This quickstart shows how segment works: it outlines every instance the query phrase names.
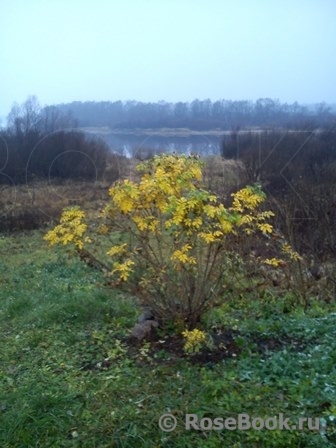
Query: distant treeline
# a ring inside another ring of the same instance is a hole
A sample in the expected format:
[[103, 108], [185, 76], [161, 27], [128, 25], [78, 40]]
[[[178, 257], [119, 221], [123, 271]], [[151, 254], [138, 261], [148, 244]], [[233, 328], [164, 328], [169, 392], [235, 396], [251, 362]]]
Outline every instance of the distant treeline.
[[30, 97], [21, 105], [14, 105], [7, 119], [7, 128], [0, 131], [0, 184], [21, 184], [36, 179], [45, 179], [52, 178], [82, 180], [93, 180], [101, 178], [106, 169], [107, 161], [111, 154], [109, 149], [105, 143], [97, 139], [87, 138], [83, 132], [76, 130], [77, 122], [69, 112], [65, 114], [54, 106], [41, 108], [36, 97]]
[[165, 127], [172, 128], [187, 128], [197, 130], [220, 129], [224, 130], [241, 129], [256, 127], [272, 127], [288, 129], [313, 129], [319, 127], [331, 126], [336, 120], [336, 110], [324, 103], [317, 104], [311, 107], [300, 105], [296, 102], [292, 104], [281, 103], [277, 100], [262, 98], [255, 101], [242, 101], [220, 100], [213, 102], [209, 99], [203, 100], [196, 99], [191, 102], [183, 102], [171, 103], [162, 101], [155, 103], [147, 103], [135, 101], [97, 102], [82, 102], [78, 101], [70, 103], [57, 105], [56, 109], [66, 115], [71, 114], [78, 122], [79, 126], [107, 126], [111, 128], [161, 128]]

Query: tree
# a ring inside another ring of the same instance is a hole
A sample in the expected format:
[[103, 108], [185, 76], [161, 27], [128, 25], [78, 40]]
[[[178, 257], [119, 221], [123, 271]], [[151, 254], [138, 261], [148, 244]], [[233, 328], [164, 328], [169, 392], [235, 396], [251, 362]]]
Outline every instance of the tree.
[[27, 135], [30, 133], [35, 133], [39, 131], [39, 126], [41, 119], [40, 113], [41, 109], [40, 105], [36, 96], [29, 96], [25, 102], [21, 106], [16, 103], [13, 105], [11, 110], [7, 118], [8, 127], [11, 132], [18, 136]]
[[44, 133], [50, 133], [54, 132], [58, 130], [71, 129], [78, 127], [78, 120], [74, 119], [73, 114], [69, 110], [66, 114], [59, 108], [55, 106], [46, 106], [41, 110], [40, 115], [40, 122], [39, 129]]

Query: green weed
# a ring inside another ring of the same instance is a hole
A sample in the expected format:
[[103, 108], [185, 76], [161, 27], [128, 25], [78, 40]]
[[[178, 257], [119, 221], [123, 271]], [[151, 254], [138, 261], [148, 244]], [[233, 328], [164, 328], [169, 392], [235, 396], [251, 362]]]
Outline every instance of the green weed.
[[[150, 341], [129, 350], [125, 338], [136, 321], [139, 312], [135, 300], [116, 289], [106, 288], [101, 272], [92, 270], [62, 250], [48, 250], [39, 232], [0, 237], [0, 361], [0, 445], [4, 448], [55, 448], [78, 447], [84, 448], [183, 447], [197, 446], [208, 448], [223, 446], [239, 448], [332, 447], [332, 425], [323, 438], [318, 431], [227, 431], [185, 431], [185, 413], [195, 413], [200, 417], [235, 417], [239, 412], [266, 418], [283, 413], [295, 423], [299, 417], [322, 417], [331, 425], [336, 403], [335, 367], [336, 363], [336, 317], [334, 305], [315, 303], [308, 309], [285, 309], [288, 298], [265, 297], [258, 300], [247, 296], [230, 300], [221, 308], [215, 309], [204, 318], [204, 328], [220, 337], [221, 332], [229, 332], [239, 350], [236, 355], [208, 363], [197, 362], [190, 357], [176, 356], [168, 350], [163, 339], [153, 354], [154, 346]], [[172, 413], [177, 419], [177, 429], [170, 433], [160, 431], [157, 420], [163, 413]]]

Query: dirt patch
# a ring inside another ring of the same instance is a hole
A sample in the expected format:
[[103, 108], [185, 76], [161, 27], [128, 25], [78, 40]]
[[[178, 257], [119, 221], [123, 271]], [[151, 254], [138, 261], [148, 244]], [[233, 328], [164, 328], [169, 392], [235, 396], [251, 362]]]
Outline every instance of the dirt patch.
[[[156, 333], [152, 333], [150, 337], [146, 340], [148, 347], [147, 355], [155, 362], [169, 362], [184, 358], [189, 360], [193, 364], [199, 364], [204, 365], [211, 364], [215, 364], [225, 359], [239, 356], [241, 349], [235, 340], [238, 332], [228, 330], [215, 334], [211, 334], [211, 348], [205, 347], [199, 352], [191, 355], [186, 354], [184, 350], [184, 339], [179, 335], [160, 337]], [[127, 343], [130, 356], [138, 358], [138, 354], [143, 346], [144, 342], [141, 343], [133, 338], [128, 338], [124, 341]]]
[[268, 337], [256, 338], [252, 339], [256, 346], [256, 352], [263, 353], [269, 351], [277, 351], [282, 349], [286, 347], [293, 349], [296, 351], [304, 351], [305, 345], [303, 341], [299, 339], [295, 339], [288, 336], [282, 336], [279, 338], [272, 337]]
[[[127, 348], [127, 356], [135, 360], [140, 364], [144, 362], [159, 363], [164, 364], [173, 363], [181, 359], [187, 359], [191, 364], [200, 365], [211, 366], [221, 362], [226, 359], [239, 358], [242, 352], [247, 349], [251, 352], [262, 354], [266, 354], [288, 348], [295, 351], [304, 351], [305, 345], [302, 340], [295, 339], [288, 336], [274, 337], [267, 337], [258, 335], [252, 336], [247, 336], [242, 334], [236, 330], [225, 330], [210, 334], [211, 345], [205, 347], [197, 353], [193, 354], [186, 354], [184, 350], [184, 339], [179, 335], [175, 335], [160, 337], [155, 328], [145, 340], [140, 341], [135, 337], [129, 336], [122, 341]], [[93, 371], [108, 370], [115, 360], [105, 358], [87, 363], [83, 363], [81, 369]]]
[[[159, 361], [175, 360], [179, 358], [185, 358], [194, 364], [215, 364], [226, 359], [239, 357], [242, 351], [247, 347], [253, 352], [262, 353], [272, 352], [281, 350], [286, 347], [298, 351], [302, 351], [305, 347], [303, 341], [292, 338], [288, 336], [274, 337], [246, 336], [235, 330], [223, 330], [215, 333], [210, 333], [211, 347], [205, 347], [199, 352], [191, 355], [187, 355], [184, 350], [184, 341], [182, 337], [178, 335], [161, 338], [154, 332], [146, 341], [148, 344], [148, 356], [153, 359]], [[143, 344], [133, 338], [127, 338], [126, 341], [131, 356], [136, 356]], [[158, 354], [166, 354], [166, 356], [158, 356]]]

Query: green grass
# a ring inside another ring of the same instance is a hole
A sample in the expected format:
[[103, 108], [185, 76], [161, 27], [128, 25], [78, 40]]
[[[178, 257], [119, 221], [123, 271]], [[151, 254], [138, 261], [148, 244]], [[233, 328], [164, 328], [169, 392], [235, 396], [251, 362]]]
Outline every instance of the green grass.
[[[99, 272], [92, 270], [62, 250], [48, 250], [39, 231], [31, 233], [0, 237], [0, 444], [1, 448], [60, 447], [106, 448], [115, 447], [248, 447], [331, 447], [336, 445], [335, 427], [328, 430], [330, 442], [314, 431], [200, 431], [184, 429], [184, 415], [191, 412], [201, 417], [235, 417], [239, 412], [267, 418], [283, 413], [295, 423], [299, 417], [328, 417], [336, 414], [336, 319], [335, 306], [313, 303], [305, 313], [300, 309], [284, 312], [288, 298], [266, 297], [257, 302], [246, 297], [238, 299], [207, 316], [204, 323], [208, 329], [225, 329], [233, 332], [240, 353], [216, 363], [198, 364], [187, 358], [171, 357], [164, 348], [152, 354], [149, 342], [135, 350], [129, 351], [124, 341], [139, 314], [135, 300], [118, 290], [107, 289]], [[173, 413], [179, 422], [175, 431], [167, 434], [158, 428], [158, 419], [162, 413]]]

